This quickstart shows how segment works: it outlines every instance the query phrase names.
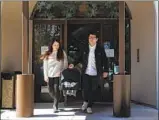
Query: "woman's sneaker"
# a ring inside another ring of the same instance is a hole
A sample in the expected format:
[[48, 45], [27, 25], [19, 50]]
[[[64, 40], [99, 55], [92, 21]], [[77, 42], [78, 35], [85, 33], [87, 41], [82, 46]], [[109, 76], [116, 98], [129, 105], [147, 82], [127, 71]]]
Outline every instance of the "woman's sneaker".
[[81, 111], [85, 111], [87, 109], [88, 103], [89, 102], [84, 102], [81, 109], [83, 110]]
[[53, 112], [56, 113], [58, 112], [58, 108], [55, 106], [53, 106]]
[[90, 114], [92, 114], [92, 108], [88, 107], [87, 109], [87, 113]]

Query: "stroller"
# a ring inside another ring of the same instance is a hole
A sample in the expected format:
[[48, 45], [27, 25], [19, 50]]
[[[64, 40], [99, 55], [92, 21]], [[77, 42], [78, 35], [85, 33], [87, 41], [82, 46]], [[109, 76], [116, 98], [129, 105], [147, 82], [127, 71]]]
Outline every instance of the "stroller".
[[70, 96], [75, 96], [76, 98], [76, 92], [81, 89], [81, 74], [79, 70], [75, 68], [71, 69], [67, 68], [68, 69], [65, 69], [62, 73], [60, 85], [62, 93], [63, 93], [64, 99], [64, 105], [67, 106], [67, 98], [68, 94]]

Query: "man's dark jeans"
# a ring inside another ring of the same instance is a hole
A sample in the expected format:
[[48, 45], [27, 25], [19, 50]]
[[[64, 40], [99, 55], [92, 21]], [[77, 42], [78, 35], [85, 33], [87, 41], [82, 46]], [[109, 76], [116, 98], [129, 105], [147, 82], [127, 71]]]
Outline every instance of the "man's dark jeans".
[[84, 101], [87, 102], [88, 102], [88, 107], [92, 107], [93, 103], [93, 94], [94, 92], [97, 88], [98, 84], [98, 80], [99, 80], [98, 76], [92, 76], [85, 74], [83, 76], [83, 81], [82, 79], [83, 83], [82, 81], [83, 85], [82, 83], [83, 87], [83, 93]]

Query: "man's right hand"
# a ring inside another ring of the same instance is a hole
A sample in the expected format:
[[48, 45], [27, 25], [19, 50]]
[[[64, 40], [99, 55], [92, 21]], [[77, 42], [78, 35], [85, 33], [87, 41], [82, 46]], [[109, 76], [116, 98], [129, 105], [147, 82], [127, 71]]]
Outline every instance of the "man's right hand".
[[74, 67], [73, 63], [72, 65], [71, 63], [68, 67], [71, 69], [75, 68]]

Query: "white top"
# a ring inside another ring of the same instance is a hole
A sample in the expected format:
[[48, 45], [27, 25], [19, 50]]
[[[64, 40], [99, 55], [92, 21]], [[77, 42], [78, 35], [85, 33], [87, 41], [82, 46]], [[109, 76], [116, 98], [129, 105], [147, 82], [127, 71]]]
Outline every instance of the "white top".
[[89, 44], [89, 52], [88, 63], [86, 71], [86, 74], [92, 76], [96, 76], [97, 74], [96, 64], [95, 61], [96, 63], [95, 58], [95, 53], [96, 45], [94, 46], [90, 46]]
[[50, 77], [60, 77], [62, 71], [68, 67], [68, 62], [66, 53], [64, 51], [64, 60], [62, 60], [58, 61], [57, 58], [57, 52], [58, 51], [54, 52], [48, 56], [48, 59], [45, 58], [43, 61], [44, 76], [45, 81], [46, 80]]

